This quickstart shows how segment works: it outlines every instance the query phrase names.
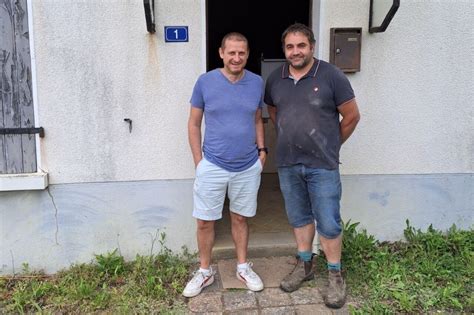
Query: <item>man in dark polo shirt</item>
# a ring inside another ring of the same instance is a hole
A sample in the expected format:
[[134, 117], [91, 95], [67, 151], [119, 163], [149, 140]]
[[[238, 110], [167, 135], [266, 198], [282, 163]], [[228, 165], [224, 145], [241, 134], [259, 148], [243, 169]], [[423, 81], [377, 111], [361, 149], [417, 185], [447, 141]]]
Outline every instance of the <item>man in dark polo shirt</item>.
[[341, 261], [342, 233], [340, 210], [341, 186], [339, 170], [339, 151], [342, 143], [347, 140], [354, 130], [360, 118], [353, 90], [348, 80], [342, 71], [328, 63], [314, 58], [315, 44], [314, 33], [307, 26], [297, 23], [287, 28], [282, 35], [282, 43], [287, 63], [273, 72], [267, 80], [265, 92], [265, 103], [269, 105], [268, 111], [277, 131], [277, 140], [276, 157], [281, 190], [285, 201], [285, 206], [289, 221], [293, 228], [297, 244], [297, 263], [294, 269], [281, 283], [281, 289], [290, 292], [298, 289], [303, 281], [314, 279], [312, 246], [315, 235], [315, 221], [321, 245], [327, 259], [328, 273], [328, 290], [324, 297], [326, 305], [333, 308], [341, 308], [345, 302], [345, 283], [341, 274]]

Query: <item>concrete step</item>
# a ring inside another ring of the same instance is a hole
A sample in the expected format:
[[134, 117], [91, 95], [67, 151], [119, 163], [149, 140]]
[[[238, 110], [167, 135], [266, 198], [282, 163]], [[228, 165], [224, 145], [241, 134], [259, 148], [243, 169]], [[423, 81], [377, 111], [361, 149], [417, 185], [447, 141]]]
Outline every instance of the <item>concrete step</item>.
[[[294, 255], [296, 252], [296, 246], [292, 232], [271, 232], [269, 233], [252, 233], [249, 240], [248, 253], [248, 258], [257, 258], [275, 256], [283, 256]], [[231, 259], [236, 257], [234, 245], [231, 235], [222, 235], [217, 239], [216, 239], [212, 254], [214, 259]]]

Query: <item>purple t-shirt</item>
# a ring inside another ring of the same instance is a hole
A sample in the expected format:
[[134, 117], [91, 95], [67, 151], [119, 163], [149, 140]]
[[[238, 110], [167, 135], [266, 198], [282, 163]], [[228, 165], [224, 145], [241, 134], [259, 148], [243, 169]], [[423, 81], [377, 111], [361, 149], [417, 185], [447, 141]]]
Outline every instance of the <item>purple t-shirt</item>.
[[258, 153], [256, 149], [256, 137], [255, 116], [257, 109], [262, 108], [264, 91], [263, 82], [261, 77], [247, 70], [242, 78], [237, 83], [231, 83], [218, 68], [201, 75], [195, 84], [190, 102], [192, 107], [204, 109], [205, 129], [203, 148], [204, 157], [213, 164], [229, 171], [236, 172], [245, 170], [252, 166], [258, 158]]

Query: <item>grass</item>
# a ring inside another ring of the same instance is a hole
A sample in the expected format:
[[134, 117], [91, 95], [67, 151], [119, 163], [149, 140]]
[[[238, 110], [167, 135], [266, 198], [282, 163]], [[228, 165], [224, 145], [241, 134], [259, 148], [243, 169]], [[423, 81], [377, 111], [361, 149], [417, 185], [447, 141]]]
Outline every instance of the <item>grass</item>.
[[[357, 303], [349, 308], [352, 314], [412, 314], [440, 312], [445, 313], [474, 313], [474, 260], [474, 230], [461, 231], [454, 226], [444, 233], [430, 227], [425, 231], [414, 229], [408, 222], [404, 232], [406, 241], [391, 243], [377, 241], [364, 230], [358, 229], [358, 223], [344, 223], [343, 266], [351, 298]], [[126, 262], [117, 250], [101, 255], [97, 255], [92, 263], [75, 265], [52, 276], [34, 272], [25, 264], [21, 275], [0, 278], [0, 313], [30, 313], [34, 312], [49, 313], [144, 313], [180, 314], [185, 312], [186, 304], [180, 295], [191, 270], [196, 258], [184, 249], [179, 255], [164, 247], [165, 234], [161, 233], [161, 248], [159, 254], [147, 256], [137, 256], [134, 261]], [[326, 262], [320, 254], [317, 259], [319, 271]]]
[[115, 250], [109, 253], [95, 256], [95, 261], [88, 264], [77, 264], [50, 277], [45, 276], [41, 273], [30, 271], [28, 265], [24, 265], [22, 274], [16, 277], [0, 278], [0, 313], [29, 313], [33, 312], [56, 313], [92, 313], [104, 311], [108, 313], [158, 313], [165, 314], [182, 313], [185, 309], [184, 301], [180, 296], [181, 292], [188, 277], [190, 267], [195, 261], [195, 256], [190, 254], [184, 247], [181, 254], [175, 254], [163, 245], [165, 236], [162, 232], [160, 242], [162, 246], [160, 251], [157, 255], [143, 256], [137, 255], [134, 261], [128, 262]]
[[350, 294], [359, 302], [357, 308], [351, 307], [351, 314], [361, 314], [428, 313], [438, 311], [445, 313], [474, 313], [474, 299], [473, 295], [474, 283], [474, 230], [464, 231], [453, 226], [446, 232], [437, 231], [431, 226], [424, 232], [411, 226], [407, 220], [404, 234], [406, 241], [391, 243], [377, 241], [364, 230], [357, 231], [358, 223], [347, 222], [344, 226], [343, 253], [343, 263]]

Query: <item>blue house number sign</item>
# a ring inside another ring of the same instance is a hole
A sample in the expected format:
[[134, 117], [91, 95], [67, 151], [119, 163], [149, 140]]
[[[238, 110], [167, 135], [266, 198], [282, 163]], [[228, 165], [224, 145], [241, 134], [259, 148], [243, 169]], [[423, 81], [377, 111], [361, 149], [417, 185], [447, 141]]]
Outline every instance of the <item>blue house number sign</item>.
[[188, 42], [188, 26], [165, 26], [164, 29], [165, 38], [165, 42]]

